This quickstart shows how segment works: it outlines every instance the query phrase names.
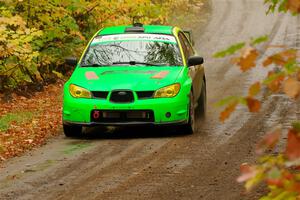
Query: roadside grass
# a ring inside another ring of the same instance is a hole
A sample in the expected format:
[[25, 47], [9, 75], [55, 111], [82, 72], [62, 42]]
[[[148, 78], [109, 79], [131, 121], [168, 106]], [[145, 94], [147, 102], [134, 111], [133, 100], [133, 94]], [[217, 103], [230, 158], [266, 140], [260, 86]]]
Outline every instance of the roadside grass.
[[62, 102], [62, 89], [63, 83], [62, 81], [55, 84], [45, 86], [44, 91], [35, 93], [31, 98], [26, 98], [13, 94], [12, 101], [1, 104], [0, 113], [0, 164], [9, 158], [21, 155], [25, 152], [42, 145], [46, 143], [47, 139], [56, 135], [61, 134], [61, 114], [62, 110], [61, 106]]
[[18, 125], [29, 121], [32, 120], [33, 116], [34, 116], [34, 112], [28, 111], [20, 111], [13, 113], [9, 113], [1, 117], [0, 118], [0, 132], [4, 132], [8, 130], [11, 124], [14, 123]]

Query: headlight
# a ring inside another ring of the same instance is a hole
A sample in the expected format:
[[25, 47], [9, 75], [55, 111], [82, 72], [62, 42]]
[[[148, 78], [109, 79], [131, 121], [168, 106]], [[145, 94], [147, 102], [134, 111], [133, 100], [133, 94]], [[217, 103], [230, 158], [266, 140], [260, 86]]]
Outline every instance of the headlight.
[[154, 98], [169, 98], [174, 97], [179, 93], [180, 89], [180, 84], [176, 83], [176, 84], [171, 85], [160, 89], [155, 92]]
[[92, 97], [91, 92], [81, 87], [77, 86], [73, 84], [71, 84], [69, 88], [70, 94], [75, 98], [90, 98]]

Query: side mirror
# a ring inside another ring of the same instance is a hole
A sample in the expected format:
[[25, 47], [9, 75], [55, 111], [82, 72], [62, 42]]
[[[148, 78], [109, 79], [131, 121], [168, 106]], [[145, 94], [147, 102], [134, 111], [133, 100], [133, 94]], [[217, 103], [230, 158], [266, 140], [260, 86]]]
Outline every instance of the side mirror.
[[188, 62], [188, 66], [193, 66], [200, 65], [204, 63], [204, 61], [203, 57], [197, 56], [191, 56], [190, 58], [189, 56]]
[[65, 59], [65, 63], [68, 65], [73, 66], [77, 65], [78, 61], [77, 58], [73, 57], [68, 57], [66, 58]]

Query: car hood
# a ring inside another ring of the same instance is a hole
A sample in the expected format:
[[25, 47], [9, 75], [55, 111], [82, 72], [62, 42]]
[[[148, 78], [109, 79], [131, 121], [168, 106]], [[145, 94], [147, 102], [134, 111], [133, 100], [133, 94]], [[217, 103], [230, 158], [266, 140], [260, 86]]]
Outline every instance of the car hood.
[[122, 90], [147, 91], [156, 90], [162, 87], [175, 83], [178, 77], [182, 72], [184, 68], [182, 67], [141, 67], [123, 66], [121, 67], [78, 67], [74, 72], [71, 78], [70, 83], [78, 85], [87, 89], [91, 91], [101, 91]]

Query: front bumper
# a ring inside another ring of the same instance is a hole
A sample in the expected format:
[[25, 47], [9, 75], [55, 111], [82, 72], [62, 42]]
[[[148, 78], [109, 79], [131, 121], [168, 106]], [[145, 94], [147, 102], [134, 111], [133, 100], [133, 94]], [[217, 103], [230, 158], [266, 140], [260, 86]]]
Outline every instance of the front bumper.
[[72, 125], [88, 127], [99, 126], [159, 126], [182, 125], [187, 123], [189, 121], [185, 120], [181, 120], [183, 121], [176, 121], [163, 123], [147, 122], [115, 122], [111, 123], [103, 122], [104, 123], [98, 122], [83, 123], [77, 122], [67, 121], [63, 121], [63, 124], [66, 125]]
[[[181, 94], [173, 98], [168, 98], [137, 100], [133, 103], [119, 104], [111, 102], [107, 100], [97, 99], [77, 99], [72, 97], [68, 95], [64, 96], [63, 115], [63, 124], [72, 124], [86, 126], [94, 126], [98, 125], [117, 126], [140, 125], [160, 125], [181, 124], [185, 124], [188, 120], [188, 110], [189, 100], [188, 95]], [[93, 110], [113, 110], [117, 111], [132, 110], [149, 110], [153, 111], [154, 115], [154, 120], [150, 122], [145, 122], [133, 121], [135, 122], [118, 121], [110, 123], [106, 122], [93, 122], [91, 118], [91, 114]], [[167, 116], [167, 112], [171, 114], [171, 116]]]

